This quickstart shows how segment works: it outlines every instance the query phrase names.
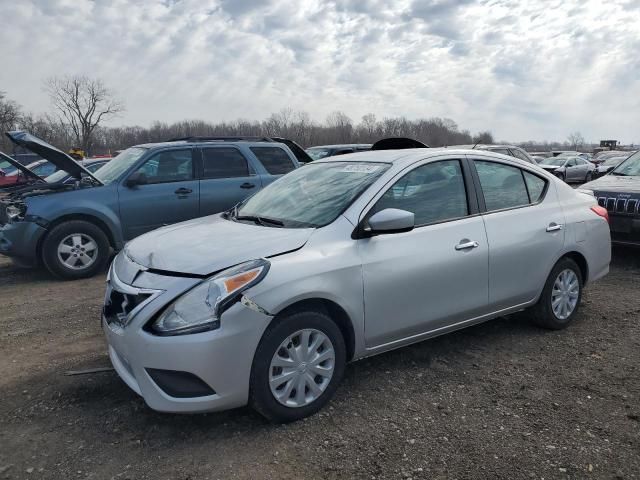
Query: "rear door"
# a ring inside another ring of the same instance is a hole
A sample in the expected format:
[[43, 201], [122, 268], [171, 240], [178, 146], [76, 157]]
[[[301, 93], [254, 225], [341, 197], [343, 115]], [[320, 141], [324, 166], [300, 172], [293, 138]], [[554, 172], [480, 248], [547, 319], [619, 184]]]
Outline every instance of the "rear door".
[[141, 234], [162, 226], [190, 219], [198, 216], [199, 184], [194, 175], [193, 151], [190, 147], [160, 151], [147, 159], [135, 172], [145, 173], [146, 179], [145, 184], [128, 187], [125, 180], [118, 186], [120, 214], [124, 234], [126, 239], [131, 239]]
[[199, 208], [200, 216], [218, 213], [229, 209], [244, 199], [262, 188], [262, 180], [248, 159], [238, 147], [230, 145], [208, 146], [201, 148], [200, 171], [200, 199]]
[[265, 172], [261, 173], [263, 185], [266, 185], [283, 175], [293, 170], [298, 166], [284, 149], [276, 146], [254, 146], [249, 148], [261, 165]]
[[548, 180], [530, 171], [500, 161], [474, 158], [478, 185], [480, 208], [485, 211], [482, 215], [486, 229], [489, 247], [489, 303], [492, 311], [497, 311], [530, 301], [540, 292], [557, 256], [564, 244], [564, 215], [558, 202], [555, 187]]
[[566, 181], [575, 181], [581, 178], [580, 168], [577, 159], [572, 158], [567, 161], [566, 166]]

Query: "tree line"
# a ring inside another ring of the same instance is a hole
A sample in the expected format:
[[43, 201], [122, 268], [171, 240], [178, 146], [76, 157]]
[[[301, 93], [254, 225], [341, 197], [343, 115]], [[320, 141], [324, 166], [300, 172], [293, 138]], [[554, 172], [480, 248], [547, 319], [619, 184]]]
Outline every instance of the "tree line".
[[[81, 76], [66, 76], [46, 79], [44, 87], [50, 98], [53, 109], [50, 113], [36, 114], [24, 112], [20, 105], [0, 91], [0, 128], [2, 132], [18, 129], [26, 131], [66, 151], [72, 148], [80, 148], [90, 155], [107, 154], [138, 144], [165, 141], [174, 138], [194, 136], [278, 136], [291, 139], [303, 146], [349, 143], [371, 143], [385, 137], [410, 137], [421, 141], [432, 147], [481, 143], [495, 143], [491, 131], [473, 133], [459, 127], [454, 120], [439, 117], [411, 120], [404, 117], [387, 117], [379, 119], [372, 113], [366, 114], [357, 122], [341, 111], [334, 111], [322, 122], [314, 121], [308, 113], [287, 108], [270, 115], [264, 120], [242, 120], [215, 122], [200, 120], [187, 120], [171, 123], [155, 121], [149, 127], [133, 126], [110, 127], [103, 124], [124, 112], [124, 106], [100, 80]], [[524, 146], [529, 150], [549, 150], [553, 148], [580, 147], [585, 141], [576, 131], [566, 142], [543, 143], [528, 142]], [[10, 153], [14, 148], [2, 134], [0, 149]]]

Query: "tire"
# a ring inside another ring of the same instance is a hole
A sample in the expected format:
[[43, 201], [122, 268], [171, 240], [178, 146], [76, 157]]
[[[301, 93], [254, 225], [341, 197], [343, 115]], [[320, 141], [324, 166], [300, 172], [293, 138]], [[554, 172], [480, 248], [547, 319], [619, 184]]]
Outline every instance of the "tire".
[[591, 172], [587, 172], [585, 179], [585, 183], [589, 182], [593, 180], [593, 173]]
[[[559, 260], [552, 270], [546, 282], [539, 300], [536, 305], [531, 308], [529, 312], [529, 316], [534, 323], [541, 327], [554, 330], [559, 330], [567, 327], [574, 319], [578, 312], [581, 303], [583, 282], [582, 274], [577, 264], [571, 259], [566, 257]], [[554, 309], [552, 305], [554, 297], [554, 287], [561, 274], [571, 271], [577, 282], [577, 294], [575, 306], [566, 317], [559, 315]]]
[[[326, 313], [318, 311], [303, 311], [289, 314], [272, 324], [264, 334], [255, 353], [251, 372], [249, 404], [258, 412], [272, 422], [285, 423], [301, 419], [317, 412], [329, 401], [335, 392], [343, 376], [346, 362], [346, 351], [345, 342], [339, 327]], [[314, 374], [312, 361], [308, 361], [306, 356], [302, 357], [303, 362], [295, 362], [295, 358], [289, 353], [303, 347], [302, 336], [295, 334], [309, 332], [307, 345], [322, 341], [312, 354], [329, 356], [315, 367], [323, 370], [325, 376]], [[276, 361], [276, 356], [280, 360], [293, 360], [295, 367], [278, 367], [271, 364]], [[299, 397], [296, 387], [301, 377], [305, 381], [303, 394]], [[274, 387], [279, 394], [280, 400], [272, 390], [270, 380], [274, 380]], [[333, 368], [331, 376], [327, 378], [327, 372], [332, 364]], [[309, 387], [311, 381], [315, 383], [314, 391]], [[302, 401], [298, 405], [294, 404], [302, 397]], [[333, 361], [331, 361], [331, 349], [333, 349]], [[280, 377], [291, 379], [283, 381]], [[282, 402], [291, 402], [290, 406]]]
[[90, 277], [103, 270], [110, 256], [110, 246], [107, 236], [101, 228], [90, 222], [79, 220], [71, 220], [55, 226], [46, 236], [42, 245], [42, 259], [45, 266], [54, 276], [67, 280], [77, 279]]

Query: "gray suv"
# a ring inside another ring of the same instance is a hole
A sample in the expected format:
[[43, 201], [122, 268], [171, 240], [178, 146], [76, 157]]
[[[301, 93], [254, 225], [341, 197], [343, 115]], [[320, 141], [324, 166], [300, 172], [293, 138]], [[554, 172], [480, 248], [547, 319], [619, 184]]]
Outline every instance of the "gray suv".
[[227, 210], [282, 175], [299, 167], [297, 158], [288, 146], [272, 139], [236, 138], [186, 138], [173, 141], [135, 146], [125, 150], [98, 171], [91, 173], [60, 150], [25, 132], [10, 132], [6, 135], [15, 143], [40, 155], [67, 172], [74, 178], [74, 182], [38, 186], [12, 193], [0, 200], [0, 253], [10, 257], [17, 263], [27, 266], [42, 264], [54, 275], [67, 279], [88, 277], [103, 269], [113, 250], [121, 250], [126, 241], [159, 227]]

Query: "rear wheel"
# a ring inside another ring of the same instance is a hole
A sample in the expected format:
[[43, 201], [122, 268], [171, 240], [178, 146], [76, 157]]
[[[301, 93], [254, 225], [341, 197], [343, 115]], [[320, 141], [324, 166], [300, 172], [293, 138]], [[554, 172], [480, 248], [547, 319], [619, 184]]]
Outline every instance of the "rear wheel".
[[583, 279], [580, 269], [576, 263], [569, 258], [563, 258], [555, 265], [546, 282], [538, 303], [530, 311], [532, 319], [535, 323], [542, 327], [556, 330], [566, 328], [575, 317], [579, 309], [582, 296]]
[[102, 229], [92, 223], [80, 220], [72, 220], [58, 225], [52, 229], [46, 237], [42, 245], [42, 253], [43, 263], [50, 272], [56, 276], [65, 279], [76, 279], [89, 277], [94, 275], [103, 269], [109, 257], [110, 246], [107, 238]]
[[310, 311], [293, 313], [278, 321], [266, 331], [255, 353], [250, 382], [250, 405], [268, 419], [277, 422], [290, 422], [314, 414], [330, 400], [342, 378], [346, 362], [346, 347], [340, 330], [333, 320], [323, 312]]

